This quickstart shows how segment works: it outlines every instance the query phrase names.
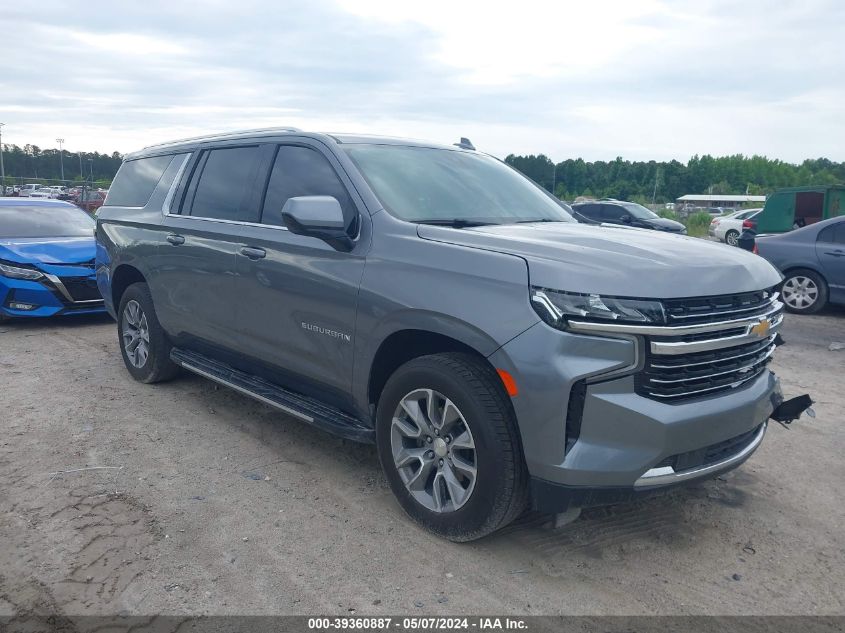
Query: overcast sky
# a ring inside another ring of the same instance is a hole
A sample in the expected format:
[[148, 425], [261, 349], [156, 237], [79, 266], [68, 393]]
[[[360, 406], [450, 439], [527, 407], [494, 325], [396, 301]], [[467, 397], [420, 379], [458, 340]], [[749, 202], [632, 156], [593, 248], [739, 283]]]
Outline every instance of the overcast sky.
[[151, 143], [213, 131], [286, 125], [321, 131], [377, 133], [453, 142], [466, 135], [481, 149], [500, 156], [510, 153], [544, 153], [557, 160], [580, 156], [586, 159], [687, 159], [694, 154], [761, 154], [794, 162], [813, 156], [845, 161], [845, 48], [842, 41], [845, 5], [841, 0], [696, 0], [692, 3], [651, 0], [535, 2], [531, 1], [391, 0], [248, 0], [63, 2], [42, 0], [36, 5], [9, 3], [1, 11], [0, 114], [4, 143], [57, 147], [56, 137], [65, 137], [67, 150], [131, 151]]

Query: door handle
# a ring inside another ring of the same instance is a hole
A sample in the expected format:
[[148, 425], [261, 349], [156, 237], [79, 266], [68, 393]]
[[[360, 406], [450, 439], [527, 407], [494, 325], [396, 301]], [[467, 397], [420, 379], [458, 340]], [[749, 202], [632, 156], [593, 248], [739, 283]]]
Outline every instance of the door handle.
[[839, 250], [833, 252], [829, 251], [825, 252], [825, 254], [830, 255], [836, 257], [841, 257], [845, 256], [845, 251]]
[[264, 258], [266, 256], [266, 252], [263, 248], [249, 247], [242, 247], [239, 252], [252, 260], [256, 260]]
[[171, 234], [166, 235], [166, 240], [171, 244], [175, 246], [179, 245], [184, 244], [185, 240], [183, 236], [176, 234]]

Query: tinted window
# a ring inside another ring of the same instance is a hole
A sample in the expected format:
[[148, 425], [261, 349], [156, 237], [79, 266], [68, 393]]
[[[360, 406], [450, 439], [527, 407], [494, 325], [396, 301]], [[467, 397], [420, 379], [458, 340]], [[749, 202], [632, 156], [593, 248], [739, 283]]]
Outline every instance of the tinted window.
[[187, 213], [193, 216], [230, 220], [256, 222], [258, 218], [257, 210], [250, 207], [247, 202], [254, 190], [255, 172], [259, 156], [259, 147], [242, 147], [210, 150], [201, 160], [199, 178], [191, 200], [186, 200]]
[[612, 221], [620, 221], [623, 216], [628, 215], [628, 212], [622, 206], [608, 204], [604, 204], [602, 207], [602, 217], [607, 220]]
[[575, 210], [583, 215], [592, 219], [600, 219], [601, 213], [601, 209], [600, 205], [582, 204], [574, 207]]
[[173, 155], [145, 158], [124, 162], [120, 168], [109, 191], [108, 204], [113, 206], [142, 207], [146, 205], [162, 175], [173, 159]]
[[94, 220], [86, 213], [80, 209], [69, 205], [31, 206], [0, 206], [0, 238], [63, 237], [93, 237]]
[[816, 240], [820, 242], [830, 243], [845, 244], [845, 222], [840, 222], [827, 227], [820, 231]]
[[272, 169], [264, 202], [261, 223], [273, 225], [283, 225], [281, 211], [286, 201], [292, 197], [321, 195], [335, 197], [339, 202], [349, 225], [355, 217], [354, 207], [345, 187], [326, 158], [315, 150], [306, 147], [294, 146], [280, 146]]

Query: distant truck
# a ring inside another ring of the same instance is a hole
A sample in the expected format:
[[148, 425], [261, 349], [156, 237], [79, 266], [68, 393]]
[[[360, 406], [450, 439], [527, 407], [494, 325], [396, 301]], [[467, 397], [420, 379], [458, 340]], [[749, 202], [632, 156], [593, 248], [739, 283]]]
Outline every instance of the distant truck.
[[827, 219], [845, 214], [845, 185], [833, 185], [831, 186], [813, 186], [789, 188], [778, 190], [767, 198], [762, 212], [753, 218], [754, 230], [759, 234], [783, 233]]

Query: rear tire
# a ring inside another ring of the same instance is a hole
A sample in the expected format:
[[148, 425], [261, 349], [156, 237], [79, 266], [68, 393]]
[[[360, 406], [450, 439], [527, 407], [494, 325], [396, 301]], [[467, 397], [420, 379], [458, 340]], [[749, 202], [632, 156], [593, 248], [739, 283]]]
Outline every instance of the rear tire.
[[725, 237], [725, 241], [728, 245], [733, 246], [738, 246], [738, 242], [740, 235], [739, 231], [732, 229], [727, 231]]
[[785, 276], [781, 289], [782, 298], [787, 311], [799, 314], [813, 314], [819, 311], [828, 303], [828, 286], [824, 279], [816, 272], [808, 269], [797, 269], [788, 272]]
[[512, 406], [498, 376], [483, 360], [465, 353], [443, 353], [416, 358], [403, 365], [390, 377], [379, 399], [376, 420], [376, 436], [379, 458], [391, 488], [405, 512], [420, 525], [436, 535], [459, 542], [481, 538], [508, 524], [523, 512], [528, 502], [528, 476]]
[[180, 368], [169, 359], [172, 347], [157, 318], [149, 289], [146, 283], [134, 283], [128, 287], [122, 295], [118, 312], [118, 336], [121, 353], [127, 369], [134, 379], [143, 383], [153, 383], [169, 380], [179, 373]]

